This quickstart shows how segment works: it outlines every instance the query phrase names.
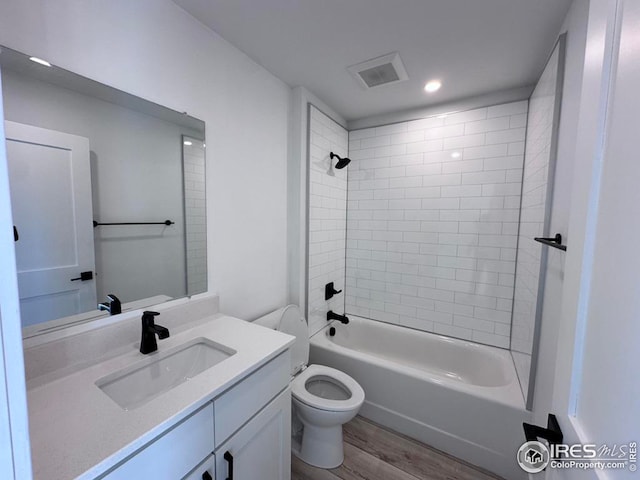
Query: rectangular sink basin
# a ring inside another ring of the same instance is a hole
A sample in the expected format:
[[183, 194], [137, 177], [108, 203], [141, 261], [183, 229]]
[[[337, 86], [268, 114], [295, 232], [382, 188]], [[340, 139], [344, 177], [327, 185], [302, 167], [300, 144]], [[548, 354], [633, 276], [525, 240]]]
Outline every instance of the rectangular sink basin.
[[125, 410], [131, 410], [144, 404], [156, 397], [189, 380], [204, 371], [218, 364], [236, 353], [236, 351], [205, 338], [197, 338], [170, 350], [154, 354], [151, 358], [99, 379], [96, 384], [101, 390]]

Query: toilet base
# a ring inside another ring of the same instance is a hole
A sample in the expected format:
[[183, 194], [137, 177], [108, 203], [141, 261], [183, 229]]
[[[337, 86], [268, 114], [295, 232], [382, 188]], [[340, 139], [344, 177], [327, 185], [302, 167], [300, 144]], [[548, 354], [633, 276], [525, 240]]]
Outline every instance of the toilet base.
[[339, 467], [343, 462], [344, 458], [342, 425], [330, 427], [318, 427], [305, 424], [299, 451], [293, 450], [294, 455], [306, 463], [319, 468], [328, 469]]

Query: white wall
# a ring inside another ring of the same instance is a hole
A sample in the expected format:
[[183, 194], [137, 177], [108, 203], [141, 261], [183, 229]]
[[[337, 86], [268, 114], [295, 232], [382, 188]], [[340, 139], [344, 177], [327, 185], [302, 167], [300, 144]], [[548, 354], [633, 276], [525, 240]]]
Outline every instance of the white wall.
[[[175, 298], [186, 295], [186, 268], [184, 238], [185, 231], [181, 152], [183, 134], [195, 134], [192, 130], [133, 110], [5, 70], [2, 72], [5, 119], [88, 138], [91, 152], [93, 219], [103, 222], [140, 222], [171, 220], [176, 223], [171, 226], [107, 226], [94, 229], [96, 268], [96, 285], [98, 301], [103, 301], [109, 293], [116, 294], [123, 303], [162, 294]], [[23, 318], [23, 325], [32, 323]]]
[[[620, 0], [619, 5], [619, 43], [612, 67], [612, 88], [609, 99], [600, 190], [587, 315], [585, 325], [582, 363], [579, 373], [578, 395], [575, 414], [583, 432], [596, 443], [617, 444], [633, 442], [637, 445], [640, 423], [640, 384], [638, 380], [640, 325], [640, 296], [637, 289], [640, 284], [640, 258], [637, 241], [640, 236], [640, 219], [637, 214], [640, 203], [640, 164], [637, 160], [638, 136], [637, 123], [631, 120], [636, 117], [640, 108], [640, 95], [637, 88], [640, 81], [640, 44], [638, 40], [638, 25], [640, 21], [640, 4], [634, 0]], [[636, 478], [636, 471], [610, 473], [608, 478]]]
[[[344, 158], [348, 153], [348, 131], [311, 104], [309, 123], [309, 197], [308, 270], [307, 315], [310, 336], [314, 334], [326, 324], [326, 313], [330, 310], [340, 314], [344, 312], [345, 251], [346, 245], [347, 185], [348, 167], [338, 170], [331, 167], [337, 163], [336, 159], [330, 160], [330, 151]], [[327, 302], [325, 299], [325, 285], [330, 282], [334, 282], [334, 289], [342, 291]]]
[[[4, 371], [0, 374], [3, 398], [0, 415], [2, 421], [7, 420], [1, 428], [0, 446], [6, 454], [2, 455], [0, 469], [4, 478], [16, 479], [31, 478], [31, 467], [24, 362], [22, 343], [22, 336], [14, 241], [12, 229], [13, 222], [10, 195], [8, 166], [5, 143], [0, 141], [0, 252], [0, 270], [2, 277], [0, 284], [0, 367]], [[4, 122], [0, 122], [0, 138], [5, 138]], [[4, 115], [2, 101], [0, 101], [0, 118]], [[8, 466], [6, 462], [13, 462]]]
[[353, 161], [349, 167], [347, 247], [347, 313], [506, 348], [509, 344], [516, 247], [527, 107], [527, 101], [506, 104], [350, 132], [349, 154]]
[[[640, 173], [637, 160], [637, 127], [632, 120], [640, 107], [637, 86], [640, 79], [640, 52], [637, 33], [640, 11], [638, 3], [633, 0], [576, 0], [567, 18], [569, 48], [567, 66], [572, 78], [565, 77], [565, 93], [569, 84], [572, 92], [571, 102], [563, 103], [563, 124], [569, 126], [567, 135], [560, 139], [572, 142], [559, 150], [568, 154], [563, 184], [556, 175], [556, 186], [563, 185], [565, 202], [559, 204], [558, 217], [569, 220], [565, 270], [553, 276], [561, 288], [562, 297], [545, 298], [541, 348], [534, 403], [535, 422], [542, 425], [549, 410], [557, 414], [566, 442], [570, 444], [585, 443], [620, 446], [631, 441], [637, 442], [640, 409], [637, 377], [639, 328], [638, 311], [639, 258], [635, 240], [640, 232], [637, 213]], [[590, 479], [637, 478], [628, 466], [623, 470], [587, 471], [565, 469], [546, 472], [549, 479]]]
[[246, 318], [254, 317], [284, 304], [287, 298], [286, 253], [287, 191], [286, 174], [288, 117], [291, 91], [289, 87], [193, 18], [169, 0], [113, 1], [106, 2], [26, 0], [0, 3], [0, 43], [17, 50], [44, 58], [61, 67], [176, 110], [183, 111], [206, 122], [207, 151], [207, 188], [209, 289], [220, 294], [222, 311]]

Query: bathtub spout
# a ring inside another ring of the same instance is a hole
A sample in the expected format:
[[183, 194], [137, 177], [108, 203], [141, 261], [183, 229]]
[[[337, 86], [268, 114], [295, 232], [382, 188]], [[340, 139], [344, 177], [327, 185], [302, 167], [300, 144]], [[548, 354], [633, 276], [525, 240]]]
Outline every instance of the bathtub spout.
[[333, 312], [334, 311], [329, 310], [327, 313], [327, 321], [335, 320], [339, 320], [340, 322], [344, 324], [348, 324], [349, 320], [347, 316], [338, 314]]

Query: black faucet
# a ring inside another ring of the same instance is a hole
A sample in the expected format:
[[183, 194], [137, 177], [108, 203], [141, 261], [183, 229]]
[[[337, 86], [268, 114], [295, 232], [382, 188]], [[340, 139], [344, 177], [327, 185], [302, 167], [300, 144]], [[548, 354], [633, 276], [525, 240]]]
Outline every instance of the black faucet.
[[121, 314], [121, 303], [119, 299], [113, 294], [107, 294], [107, 302], [101, 303], [98, 304], [98, 310], [102, 311], [104, 310], [108, 311], [112, 315]]
[[327, 321], [335, 320], [339, 320], [340, 322], [344, 324], [348, 324], [349, 323], [349, 319], [348, 317], [344, 315], [340, 315], [330, 310], [327, 313]]
[[168, 329], [159, 325], [155, 325], [154, 321], [154, 317], [161, 314], [160, 313], [151, 311], [144, 311], [142, 318], [142, 333], [140, 347], [140, 352], [143, 354], [148, 354], [157, 350], [156, 333], [159, 339], [169, 338], [170, 334]]

